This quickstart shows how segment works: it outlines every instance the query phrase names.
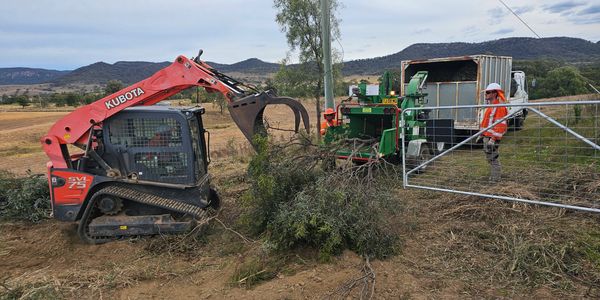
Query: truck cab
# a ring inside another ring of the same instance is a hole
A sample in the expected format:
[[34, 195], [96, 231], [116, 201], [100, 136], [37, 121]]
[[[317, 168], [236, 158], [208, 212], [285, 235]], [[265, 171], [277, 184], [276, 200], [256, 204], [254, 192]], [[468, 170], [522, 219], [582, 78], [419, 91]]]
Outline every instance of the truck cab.
[[[528, 98], [526, 78], [524, 71], [511, 71], [511, 79], [510, 92], [508, 101], [512, 104], [528, 103]], [[517, 110], [515, 117], [509, 120], [509, 126], [510, 126], [517, 130], [522, 129], [524, 121], [527, 115], [527, 110], [522, 107], [518, 106], [512, 106], [508, 108], [509, 114]]]

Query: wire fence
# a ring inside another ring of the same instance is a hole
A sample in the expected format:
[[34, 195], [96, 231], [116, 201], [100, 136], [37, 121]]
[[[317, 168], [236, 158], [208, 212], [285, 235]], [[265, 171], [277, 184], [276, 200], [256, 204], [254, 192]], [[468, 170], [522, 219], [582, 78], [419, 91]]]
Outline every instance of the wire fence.
[[[453, 106], [406, 109], [403, 113], [402, 120], [412, 110], [428, 112], [430, 116], [444, 115], [437, 111], [449, 110], [453, 112], [449, 115], [476, 116], [466, 120], [453, 120], [454, 126], [434, 119], [427, 120], [425, 145], [430, 144], [429, 149], [435, 149], [436, 141], [446, 140], [445, 149], [422, 154], [417, 163], [403, 159], [404, 186], [408, 187], [455, 193], [595, 212], [600, 212], [600, 134], [600, 100], [589, 101], [553, 102], [518, 104], [501, 104], [510, 111], [506, 117], [485, 128], [479, 126], [484, 110], [494, 105]], [[479, 139], [482, 134], [503, 121], [508, 122], [509, 128], [500, 141], [493, 144], [486, 144], [487, 138]], [[406, 140], [402, 143], [403, 153], [407, 153]]]

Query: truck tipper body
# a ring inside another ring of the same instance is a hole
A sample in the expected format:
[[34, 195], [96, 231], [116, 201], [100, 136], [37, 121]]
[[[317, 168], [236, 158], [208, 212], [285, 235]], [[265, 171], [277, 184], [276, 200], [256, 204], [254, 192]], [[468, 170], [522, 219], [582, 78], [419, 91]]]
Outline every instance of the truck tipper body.
[[[420, 71], [427, 71], [429, 75], [427, 82], [423, 89], [425, 96], [425, 107], [468, 105], [478, 105], [485, 104], [484, 91], [487, 85], [494, 82], [500, 84], [504, 91], [509, 103], [515, 104], [528, 102], [528, 95], [526, 91], [526, 80], [524, 71], [512, 71], [512, 58], [506, 56], [472, 55], [468, 56], [429, 59], [423, 60], [408, 60], [402, 62], [401, 83], [401, 95], [405, 94], [408, 81], [415, 74]], [[435, 109], [430, 112], [430, 119], [454, 119], [454, 131], [458, 137], [468, 135], [478, 130], [483, 116], [483, 109]], [[520, 129], [528, 112], [522, 106], [509, 107], [509, 112], [518, 111], [509, 121], [509, 125], [516, 129]]]

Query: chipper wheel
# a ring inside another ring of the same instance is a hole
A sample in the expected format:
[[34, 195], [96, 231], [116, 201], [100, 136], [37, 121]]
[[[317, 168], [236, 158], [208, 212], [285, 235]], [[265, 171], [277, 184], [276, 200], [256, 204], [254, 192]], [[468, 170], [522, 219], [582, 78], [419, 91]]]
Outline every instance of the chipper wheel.
[[[431, 151], [429, 145], [422, 143], [420, 147], [418, 156], [415, 158], [408, 159], [407, 157], [406, 164], [408, 169], [412, 169], [418, 166], [432, 158], [432, 156]], [[415, 172], [420, 174], [425, 172], [428, 169], [429, 165], [425, 165], [419, 169], [415, 171]]]

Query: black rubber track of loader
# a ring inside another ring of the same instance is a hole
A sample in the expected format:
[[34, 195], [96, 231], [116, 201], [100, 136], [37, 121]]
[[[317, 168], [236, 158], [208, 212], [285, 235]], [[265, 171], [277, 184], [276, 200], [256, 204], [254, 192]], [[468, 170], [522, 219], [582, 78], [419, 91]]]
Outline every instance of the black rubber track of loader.
[[206, 209], [190, 204], [142, 192], [121, 186], [113, 185], [98, 190], [92, 197], [85, 210], [78, 227], [78, 234], [83, 241], [92, 244], [99, 244], [108, 242], [113, 240], [117, 237], [94, 237], [89, 235], [89, 225], [91, 222], [90, 217], [92, 213], [96, 208], [95, 204], [97, 197], [108, 195], [153, 206], [191, 215], [200, 223], [209, 218], [209, 214]]

